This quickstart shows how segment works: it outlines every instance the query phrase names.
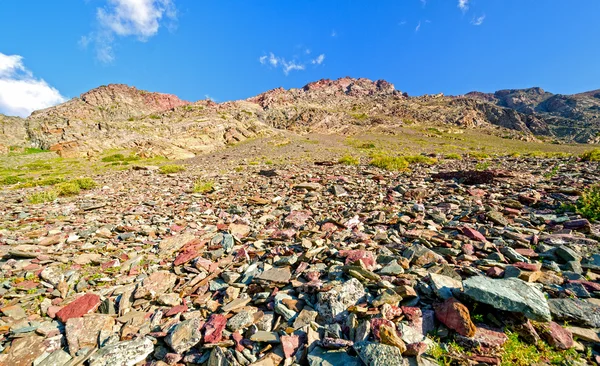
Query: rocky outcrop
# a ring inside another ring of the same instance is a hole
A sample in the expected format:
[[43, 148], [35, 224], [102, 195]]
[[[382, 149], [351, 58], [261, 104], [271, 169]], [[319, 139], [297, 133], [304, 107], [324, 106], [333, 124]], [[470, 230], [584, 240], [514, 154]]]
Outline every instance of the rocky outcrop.
[[25, 124], [23, 119], [19, 117], [13, 117], [2, 115], [0, 113], [0, 154], [9, 152], [11, 146], [18, 146], [23, 145], [26, 139], [27, 135]]

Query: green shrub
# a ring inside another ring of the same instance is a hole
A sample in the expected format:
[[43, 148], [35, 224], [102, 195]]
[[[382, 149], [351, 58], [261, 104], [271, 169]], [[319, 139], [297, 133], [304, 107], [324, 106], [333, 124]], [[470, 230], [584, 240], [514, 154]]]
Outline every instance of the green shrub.
[[471, 151], [473, 152], [469, 152], [469, 156], [472, 158], [479, 160], [483, 159], [487, 159], [491, 157], [486, 153], [480, 152]]
[[58, 197], [58, 193], [54, 190], [47, 190], [45, 191], [33, 193], [27, 196], [27, 198], [26, 198], [29, 203], [36, 204], [49, 202], [53, 201]]
[[51, 170], [52, 168], [52, 166], [46, 163], [40, 161], [36, 161], [36, 162], [29, 163], [24, 165], [24, 168], [34, 171]]
[[77, 183], [73, 182], [64, 182], [58, 184], [54, 187], [59, 196], [71, 196], [79, 194], [81, 189]]
[[422, 155], [415, 155], [413, 156], [405, 156], [404, 159], [410, 164], [421, 164], [432, 165], [436, 163], [437, 163], [437, 159], [429, 157]]
[[502, 365], [528, 366], [534, 364], [549, 362], [551, 364], [561, 365], [570, 364], [569, 362], [580, 358], [575, 349], [571, 349], [564, 351], [557, 351], [553, 350], [545, 343], [541, 341], [536, 345], [528, 343], [522, 342], [519, 338], [517, 333], [508, 333], [508, 339], [503, 347], [502, 358]]
[[462, 156], [460, 154], [456, 153], [450, 153], [446, 155], [445, 154], [445, 159], [454, 160], [462, 160]]
[[22, 188], [30, 188], [40, 186], [49, 186], [54, 185], [58, 183], [64, 182], [65, 180], [64, 178], [56, 177], [49, 177], [51, 178], [46, 178], [38, 180], [25, 182], [18, 184], [15, 188], [19, 189]]
[[25, 181], [25, 179], [15, 176], [7, 176], [0, 180], [0, 184], [5, 185], [11, 185], [23, 182]]
[[600, 149], [597, 148], [592, 150], [587, 151], [580, 155], [581, 160], [584, 161], [600, 161]]
[[80, 189], [87, 190], [97, 187], [97, 183], [92, 179], [87, 177], [83, 178], [78, 178], [71, 181], [72, 182], [78, 185]]
[[124, 155], [119, 153], [120, 154], [115, 154], [104, 157], [100, 160], [103, 162], [109, 162], [120, 161], [124, 160], [125, 156]]
[[197, 180], [194, 184], [193, 191], [196, 193], [208, 193], [213, 191], [214, 189], [214, 182], [210, 181], [202, 180]]
[[338, 162], [338, 163], [346, 165], [359, 165], [359, 158], [349, 155], [345, 155], [339, 159]]
[[589, 219], [600, 220], [600, 183], [585, 190], [582, 195], [577, 202], [576, 207], [578, 213], [585, 217]]
[[490, 166], [490, 163], [488, 162], [483, 162], [476, 164], [475, 169], [479, 171], [488, 170]]
[[166, 174], [177, 173], [185, 170], [185, 167], [184, 167], [180, 165], [164, 165], [160, 167], [159, 172], [161, 174]]
[[396, 157], [380, 155], [381, 156], [376, 156], [371, 160], [370, 165], [380, 168], [388, 170], [397, 171], [406, 169], [409, 165], [408, 161], [403, 157]]

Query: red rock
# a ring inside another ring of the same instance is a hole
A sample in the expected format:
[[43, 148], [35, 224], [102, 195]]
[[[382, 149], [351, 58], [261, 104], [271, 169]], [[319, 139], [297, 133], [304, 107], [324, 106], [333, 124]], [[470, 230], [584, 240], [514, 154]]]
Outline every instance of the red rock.
[[540, 336], [549, 344], [555, 348], [559, 350], [566, 350], [574, 346], [574, 342], [572, 333], [555, 322], [550, 322], [548, 323], [537, 323], [534, 325], [537, 329]]
[[39, 283], [34, 281], [28, 280], [20, 282], [17, 285], [16, 283], [16, 287], [22, 289], [32, 289], [37, 287]]
[[519, 209], [509, 208], [507, 207], [503, 209], [503, 213], [507, 215], [510, 215], [519, 216], [521, 212]]
[[583, 285], [588, 291], [600, 291], [600, 284], [595, 282], [583, 280], [568, 280], [568, 283], [579, 283]]
[[483, 234], [476, 230], [466, 226], [461, 228], [460, 229], [463, 234], [471, 239], [480, 241], [484, 242], [488, 241], [487, 240]]
[[177, 256], [173, 263], [174, 266], [176, 266], [184, 264], [194, 259], [199, 256], [201, 256], [199, 252], [194, 250], [190, 250], [181, 253]]
[[434, 307], [436, 318], [449, 328], [454, 330], [461, 335], [468, 337], [475, 336], [476, 328], [470, 318], [470, 315], [467, 307], [454, 298], [449, 298], [443, 303]]
[[346, 258], [345, 264], [349, 265], [359, 260], [364, 264], [367, 269], [371, 270], [375, 266], [376, 260], [373, 254], [373, 252], [364, 250], [341, 250], [338, 254], [342, 257]]
[[88, 293], [84, 295], [73, 301], [64, 307], [56, 313], [56, 317], [64, 323], [71, 318], [76, 318], [95, 311], [99, 306], [101, 301], [99, 295]]
[[414, 307], [402, 306], [401, 308], [403, 313], [407, 318], [410, 321], [415, 321], [422, 318], [422, 312], [420, 308], [416, 307]]
[[428, 347], [427, 343], [421, 342], [417, 342], [415, 343], [411, 343], [406, 345], [406, 350], [403, 354], [403, 356], [418, 356], [426, 352]]
[[235, 343], [235, 347], [238, 352], [242, 352], [244, 349], [244, 347], [242, 343], [243, 337], [239, 332], [235, 332], [231, 334], [231, 337]]
[[502, 277], [505, 271], [498, 267], [491, 267], [486, 271], [486, 275], [490, 277], [497, 278]]
[[382, 313], [383, 317], [390, 320], [398, 317], [402, 315], [403, 313], [401, 308], [397, 306], [391, 305], [387, 306], [382, 307]]
[[475, 361], [480, 364], [482, 363], [490, 365], [500, 365], [500, 359], [496, 357], [478, 355], [474, 355], [469, 357], [469, 359]]
[[[220, 314], [212, 314], [204, 326], [205, 331], [204, 340], [207, 343], [215, 343], [221, 341], [222, 336], [222, 332], [225, 327], [227, 322], [227, 318]], [[238, 333], [232, 333], [235, 342], [235, 334], [240, 334]]]
[[372, 332], [375, 339], [379, 341], [380, 339], [380, 327], [381, 325], [385, 325], [390, 327], [394, 329], [396, 329], [396, 328], [395, 324], [391, 321], [386, 319], [380, 318], [375, 318], [370, 320]]
[[456, 339], [461, 343], [473, 348], [477, 348], [480, 347], [488, 349], [494, 349], [502, 347], [508, 339], [507, 335], [503, 332], [484, 325], [477, 326], [477, 328], [474, 336], [470, 338], [458, 335]]
[[473, 255], [475, 251], [474, 248], [474, 246], [470, 244], [465, 244], [462, 246], [462, 250], [465, 255]]
[[295, 335], [291, 335], [289, 336], [281, 336], [280, 339], [281, 343], [283, 347], [284, 354], [286, 359], [291, 358], [297, 350], [299, 348], [300, 342], [299, 336]]
[[188, 309], [187, 305], [184, 304], [182, 305], [173, 306], [170, 310], [166, 312], [164, 316], [167, 317], [168, 317], [181, 313], [186, 312]]
[[532, 271], [539, 271], [541, 268], [541, 263], [529, 263], [521, 262], [517, 262], [513, 264], [513, 266], [523, 270]]
[[62, 308], [63, 307], [55, 306], [50, 306], [47, 311], [47, 314], [49, 317], [54, 319], [56, 317], [56, 313], [58, 313]]

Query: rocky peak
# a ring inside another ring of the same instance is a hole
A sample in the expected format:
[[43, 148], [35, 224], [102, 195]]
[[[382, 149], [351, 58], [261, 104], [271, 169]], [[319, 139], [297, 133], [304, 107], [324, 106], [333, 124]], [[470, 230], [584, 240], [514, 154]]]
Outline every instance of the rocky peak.
[[392, 94], [395, 90], [394, 85], [384, 80], [371, 81], [371, 80], [364, 78], [355, 79], [350, 77], [344, 77], [336, 80], [324, 79], [309, 83], [301, 89], [306, 92], [317, 91], [325, 92], [329, 94], [344, 94], [354, 96], [363, 96], [377, 94]]
[[151, 112], [158, 112], [172, 109], [176, 107], [189, 104], [189, 102], [181, 100], [176, 95], [145, 91], [123, 84], [110, 84], [106, 86], [101, 86], [91, 90], [81, 95], [81, 100], [95, 107], [104, 108], [118, 108], [118, 106], [123, 104], [132, 107], [136, 107], [143, 111]]

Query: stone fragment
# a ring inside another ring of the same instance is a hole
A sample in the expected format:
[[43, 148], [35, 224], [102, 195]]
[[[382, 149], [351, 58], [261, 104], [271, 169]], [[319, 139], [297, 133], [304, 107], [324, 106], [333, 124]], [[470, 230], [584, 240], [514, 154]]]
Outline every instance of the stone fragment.
[[454, 298], [449, 298], [443, 303], [435, 306], [435, 314], [437, 319], [449, 328], [466, 337], [473, 337], [477, 329], [471, 320], [469, 311], [467, 307]]
[[89, 366], [132, 366], [146, 359], [146, 357], [154, 351], [154, 345], [150, 339], [146, 337], [142, 337], [129, 341], [120, 341], [101, 348], [95, 353], [91, 357], [89, 361]]
[[308, 362], [309, 366], [337, 366], [341, 365], [348, 366], [358, 366], [362, 365], [361, 361], [357, 358], [349, 355], [346, 350], [327, 350], [317, 346], [313, 348], [308, 355]]
[[519, 279], [512, 278], [506, 279], [492, 279], [482, 276], [475, 276], [463, 281], [464, 294], [475, 301], [485, 303], [501, 310], [522, 313], [530, 319], [540, 321], [550, 321], [551, 317], [548, 302], [542, 292], [535, 287]]
[[112, 329], [115, 323], [115, 319], [110, 315], [96, 314], [88, 316], [68, 319], [66, 323], [65, 330], [66, 340], [67, 338], [69, 352], [71, 356], [75, 356], [81, 348], [93, 348], [98, 346], [98, 342], [101, 332], [112, 333]]
[[81, 317], [86, 314], [94, 312], [99, 306], [101, 301], [99, 296], [95, 294], [89, 293], [78, 298], [67, 305], [60, 310], [56, 313], [56, 317], [64, 323], [66, 323], [68, 319]]
[[220, 342], [222, 337], [222, 333], [227, 323], [227, 319], [225, 316], [218, 314], [212, 314], [204, 326], [204, 343], [215, 343]]
[[569, 330], [564, 328], [555, 322], [550, 322], [546, 323], [534, 323], [534, 326], [541, 337], [543, 339], [550, 345], [555, 348], [559, 350], [566, 350], [574, 346], [573, 334]]
[[173, 273], [166, 271], [158, 271], [154, 272], [144, 279], [141, 284], [137, 289], [134, 294], [135, 299], [139, 299], [144, 298], [153, 299], [162, 294], [170, 290], [174, 285], [178, 277]]
[[428, 276], [430, 276], [431, 285], [437, 296], [445, 300], [446, 299], [453, 297], [455, 293], [461, 292], [463, 288], [462, 286], [462, 282], [453, 278], [446, 276], [432, 273]]
[[560, 298], [558, 299], [549, 299], [548, 303], [550, 311], [554, 320], [569, 322], [571, 324], [596, 328], [600, 328], [600, 306], [596, 305], [584, 300], [567, 298]]
[[170, 331], [167, 337], [165, 338], [165, 342], [176, 352], [180, 354], [188, 350], [200, 342], [202, 338], [200, 327], [200, 318], [194, 318], [183, 321], [174, 326]]
[[289, 282], [291, 277], [290, 267], [274, 267], [263, 272], [254, 278], [258, 279], [276, 283], [281, 283], [285, 284]]
[[326, 292], [321, 292], [317, 294], [317, 301], [316, 310], [326, 323], [332, 323], [342, 318], [346, 314], [349, 307], [356, 304], [365, 297], [365, 290], [363, 285], [355, 278], [351, 278], [351, 279], [337, 286]]
[[401, 350], [396, 347], [380, 343], [364, 341], [354, 344], [354, 348], [363, 362], [368, 366], [403, 366], [403, 359]]

